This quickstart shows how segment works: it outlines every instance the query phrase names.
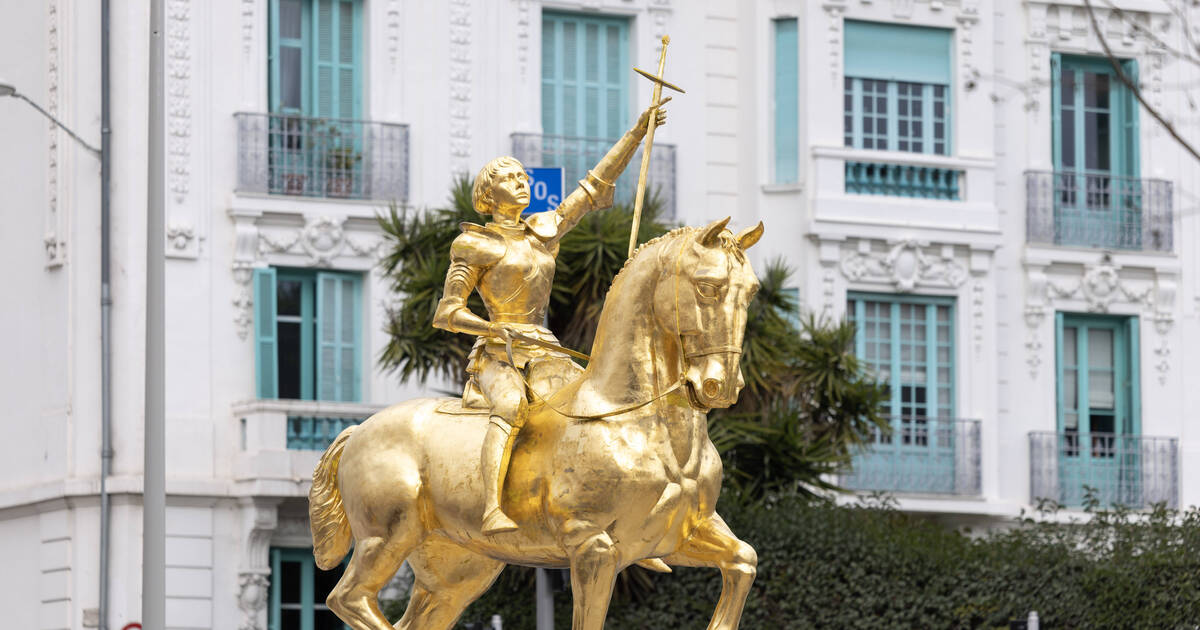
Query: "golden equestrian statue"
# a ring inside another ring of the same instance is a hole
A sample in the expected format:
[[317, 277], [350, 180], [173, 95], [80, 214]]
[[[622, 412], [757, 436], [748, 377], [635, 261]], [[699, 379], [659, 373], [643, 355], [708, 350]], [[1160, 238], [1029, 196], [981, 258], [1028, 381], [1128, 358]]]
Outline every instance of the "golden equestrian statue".
[[[485, 226], [466, 225], [451, 247], [451, 264], [433, 325], [480, 337], [470, 357], [470, 376], [462, 399], [424, 398], [395, 405], [342, 432], [320, 458], [309, 496], [315, 561], [323, 570], [338, 566], [354, 543], [352, 559], [326, 603], [353, 630], [391, 630], [377, 603], [378, 592], [407, 559], [415, 577], [409, 607], [395, 629], [436, 630], [451, 628], [466, 607], [490, 586], [506, 564], [571, 569], [574, 630], [602, 630], [617, 573], [632, 563], [667, 572], [672, 565], [717, 567], [722, 572], [722, 590], [709, 630], [736, 630], [757, 566], [754, 548], [736, 537], [715, 510], [721, 479], [721, 461], [707, 433], [707, 410], [733, 405], [743, 384], [739, 367], [747, 309], [759, 283], [744, 252], [763, 235], [762, 223], [735, 235], [727, 229], [728, 217], [701, 228], [682, 227], [639, 246], [613, 281], [601, 313], [588, 366], [580, 370], [543, 324], [560, 238], [589, 211], [611, 206], [613, 184], [645, 135], [664, 120], [656, 84], [653, 104], [556, 210], [520, 218], [529, 198], [524, 168], [514, 158], [495, 159], [481, 170], [472, 193], [476, 209], [495, 218]], [[472, 289], [482, 295], [490, 319], [475, 316], [464, 305]]]

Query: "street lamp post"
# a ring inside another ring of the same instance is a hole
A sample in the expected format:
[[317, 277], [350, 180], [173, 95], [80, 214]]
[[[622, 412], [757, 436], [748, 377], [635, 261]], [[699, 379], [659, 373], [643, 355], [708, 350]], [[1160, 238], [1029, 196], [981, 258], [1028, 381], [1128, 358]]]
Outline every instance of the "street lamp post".
[[35, 102], [19, 92], [13, 84], [0, 78], [0, 98], [11, 97], [23, 100], [61, 129], [86, 150], [100, 160], [101, 195], [100, 206], [101, 242], [100, 262], [101, 338], [101, 466], [99, 483], [100, 515], [99, 584], [98, 604], [99, 630], [108, 630], [108, 611], [109, 537], [111, 507], [106, 482], [110, 472], [113, 455], [111, 440], [111, 312], [112, 306], [110, 272], [110, 143], [108, 85], [107, 0], [103, 0], [102, 24], [101, 148], [96, 148]]

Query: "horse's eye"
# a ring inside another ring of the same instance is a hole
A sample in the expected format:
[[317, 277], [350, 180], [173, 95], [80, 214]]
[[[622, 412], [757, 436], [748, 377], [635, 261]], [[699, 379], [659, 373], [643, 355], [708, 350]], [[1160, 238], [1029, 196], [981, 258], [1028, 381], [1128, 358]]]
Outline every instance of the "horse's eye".
[[716, 299], [719, 295], [719, 287], [715, 284], [708, 282], [699, 282], [697, 285], [697, 291], [701, 297], [708, 299]]

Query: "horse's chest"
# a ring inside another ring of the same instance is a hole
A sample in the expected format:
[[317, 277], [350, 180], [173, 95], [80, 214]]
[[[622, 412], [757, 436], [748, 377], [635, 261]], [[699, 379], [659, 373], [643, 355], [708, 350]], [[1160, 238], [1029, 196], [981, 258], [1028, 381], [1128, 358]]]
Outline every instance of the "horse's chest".
[[[660, 427], [661, 439], [657, 440], [659, 458], [665, 466], [671, 481], [677, 482], [682, 479], [696, 480], [699, 475], [700, 448], [703, 437], [700, 424], [693, 418], [688, 418], [686, 422], [681, 419], [666, 422]], [[704, 418], [699, 418], [699, 422], [704, 422]]]

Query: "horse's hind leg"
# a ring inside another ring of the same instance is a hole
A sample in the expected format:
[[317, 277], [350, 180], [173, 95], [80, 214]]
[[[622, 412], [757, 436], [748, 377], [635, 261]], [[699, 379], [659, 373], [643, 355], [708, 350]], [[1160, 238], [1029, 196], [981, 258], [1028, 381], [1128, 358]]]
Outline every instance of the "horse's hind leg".
[[327, 598], [327, 605], [354, 630], [392, 630], [392, 626], [379, 609], [377, 594], [399, 569], [412, 545], [406, 541], [391, 540], [381, 537], [368, 537], [356, 541], [352, 557], [342, 577]]
[[394, 627], [398, 630], [445, 630], [452, 627], [469, 604], [489, 588], [505, 565], [501, 562], [480, 555], [441, 538], [429, 538], [407, 558], [414, 573], [413, 592], [404, 616]]
[[714, 566], [720, 569], [722, 574], [722, 591], [708, 630], [737, 630], [748, 594], [756, 574], [757, 554], [751, 546], [737, 538], [718, 514], [714, 513], [709, 519], [701, 523], [690, 538], [674, 553], [663, 559], [669, 565], [692, 566]]

